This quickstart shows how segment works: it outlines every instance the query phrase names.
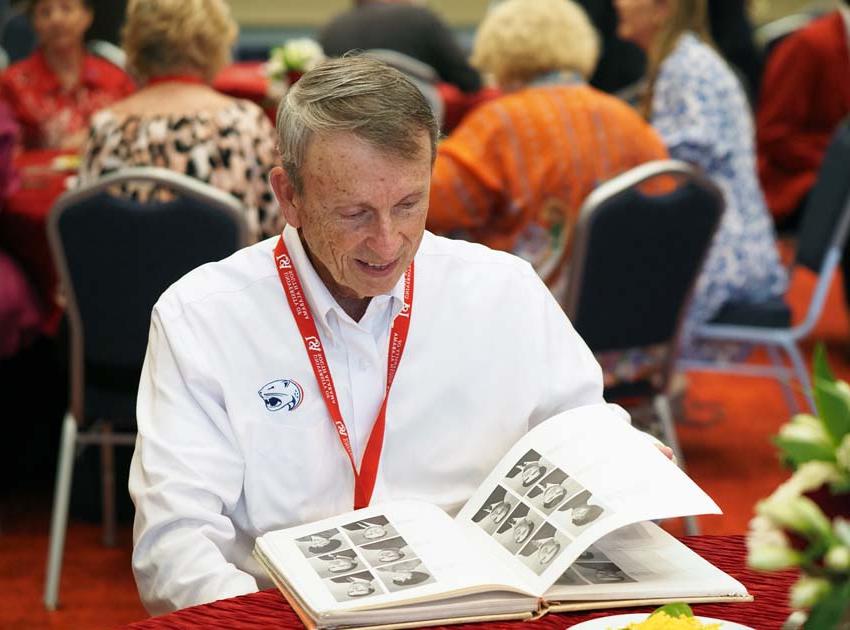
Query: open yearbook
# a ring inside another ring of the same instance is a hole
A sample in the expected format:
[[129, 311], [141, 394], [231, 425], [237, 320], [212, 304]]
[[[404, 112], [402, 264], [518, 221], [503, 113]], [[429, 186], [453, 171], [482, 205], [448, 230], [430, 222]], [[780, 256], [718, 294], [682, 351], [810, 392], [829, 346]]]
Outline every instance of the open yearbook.
[[751, 600], [744, 586], [706, 561], [650, 521], [657, 519], [720, 512], [716, 504], [661, 452], [605, 405], [593, 405], [564, 412], [538, 425], [511, 448], [454, 518], [435, 506], [421, 501], [396, 501], [376, 505], [328, 519], [265, 534], [257, 539], [254, 554], [308, 628], [402, 627], [503, 619], [530, 619], [549, 612], [685, 601]]

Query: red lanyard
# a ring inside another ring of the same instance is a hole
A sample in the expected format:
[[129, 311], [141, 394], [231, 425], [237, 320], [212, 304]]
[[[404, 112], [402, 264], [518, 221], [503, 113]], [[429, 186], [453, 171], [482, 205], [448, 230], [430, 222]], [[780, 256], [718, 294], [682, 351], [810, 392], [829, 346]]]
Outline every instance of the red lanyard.
[[355, 481], [354, 508], [359, 509], [369, 505], [374, 486], [383, 444], [386, 411], [389, 392], [403, 353], [409, 330], [414, 284], [414, 271], [412, 262], [405, 273], [404, 302], [402, 309], [395, 318], [391, 329], [388, 352], [386, 390], [382, 403], [367, 443], [359, 473], [356, 466], [347, 428], [341, 414], [333, 380], [314, 320], [307, 302], [297, 273], [292, 265], [290, 256], [282, 235], [275, 248], [274, 254], [282, 286], [300, 333], [331, 420], [350, 462]]

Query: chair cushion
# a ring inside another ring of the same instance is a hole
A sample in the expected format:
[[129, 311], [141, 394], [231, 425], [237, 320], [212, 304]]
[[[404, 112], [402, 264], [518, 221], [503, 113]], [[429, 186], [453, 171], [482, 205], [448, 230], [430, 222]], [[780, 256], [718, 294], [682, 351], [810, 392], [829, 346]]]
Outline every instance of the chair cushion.
[[783, 298], [774, 298], [769, 300], [755, 303], [731, 302], [724, 305], [716, 316], [709, 323], [716, 324], [746, 326], [765, 328], [788, 328], [791, 324], [791, 310]]

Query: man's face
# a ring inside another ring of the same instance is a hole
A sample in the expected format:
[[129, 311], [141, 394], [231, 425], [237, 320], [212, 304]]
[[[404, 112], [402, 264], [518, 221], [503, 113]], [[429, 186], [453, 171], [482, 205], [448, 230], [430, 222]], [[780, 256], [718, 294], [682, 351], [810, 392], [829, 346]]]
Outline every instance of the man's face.
[[353, 560], [345, 557], [338, 557], [331, 560], [328, 564], [328, 570], [331, 572], [339, 572], [346, 571], [352, 568], [355, 564]]
[[527, 538], [531, 531], [533, 526], [532, 522], [525, 520], [519, 523], [514, 527], [513, 536], [515, 543], [521, 543]]
[[535, 480], [540, 476], [541, 470], [540, 466], [537, 464], [530, 464], [523, 469], [522, 474], [522, 479], [523, 483], [528, 484]]
[[363, 530], [363, 534], [364, 538], [369, 539], [381, 538], [386, 535], [386, 530], [383, 526], [379, 525], [371, 525]]
[[538, 559], [540, 564], [545, 565], [550, 563], [560, 550], [560, 544], [554, 540], [548, 540], [540, 546]]
[[302, 170], [303, 190], [300, 195], [294, 191], [282, 169], [276, 169], [272, 176], [272, 184], [288, 223], [299, 228], [317, 271], [334, 296], [360, 299], [390, 292], [409, 265], [423, 236], [429, 201], [431, 167], [430, 142], [427, 132], [421, 131], [418, 138], [420, 151], [409, 159], [388, 155], [351, 132], [316, 133], [309, 142]]
[[543, 494], [543, 501], [545, 505], [551, 505], [556, 502], [562, 498], [565, 492], [564, 488], [559, 485], [551, 485], [547, 487]]
[[348, 596], [353, 597], [364, 596], [370, 594], [374, 590], [368, 582], [361, 582], [357, 581], [350, 584], [347, 592]]
[[402, 556], [400, 552], [394, 549], [385, 549], [380, 551], [377, 555], [378, 560], [381, 562], [392, 562], [401, 558]]

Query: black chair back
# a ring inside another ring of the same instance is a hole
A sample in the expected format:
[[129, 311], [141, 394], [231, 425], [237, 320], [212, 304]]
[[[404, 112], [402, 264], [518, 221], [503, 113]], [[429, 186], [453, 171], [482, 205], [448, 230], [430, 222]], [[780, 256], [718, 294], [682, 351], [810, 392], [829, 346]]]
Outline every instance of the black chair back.
[[[162, 169], [130, 169], [102, 179], [86, 189], [72, 192], [60, 199], [51, 214], [51, 242], [68, 301], [68, 318], [71, 341], [72, 400], [79, 419], [96, 417], [133, 418], [140, 373], [146, 349], [152, 307], [165, 289], [186, 273], [202, 264], [224, 258], [245, 245], [247, 230], [237, 200], [192, 179], [191, 189], [181, 188], [187, 178], [174, 174], [151, 176], [150, 172]], [[107, 187], [133, 179], [132, 171], [146, 171], [146, 179], [176, 190], [178, 196], [170, 202], [142, 203], [108, 193]]]
[[818, 173], [817, 179], [806, 203], [799, 231], [796, 258], [796, 263], [804, 266], [819, 274], [828, 252], [832, 246], [842, 250], [846, 242], [848, 231], [848, 203], [850, 203], [850, 118], [846, 118], [841, 124], [833, 136]]
[[[658, 161], [639, 166], [601, 185], [588, 198], [582, 208], [574, 237], [574, 251], [566, 302], [566, 310], [574, 326], [594, 353], [652, 346], [675, 341], [685, 305], [723, 211], [724, 203], [720, 190], [686, 163], [673, 161]], [[678, 186], [664, 194], [643, 194], [640, 184], [664, 175], [677, 177]]]

